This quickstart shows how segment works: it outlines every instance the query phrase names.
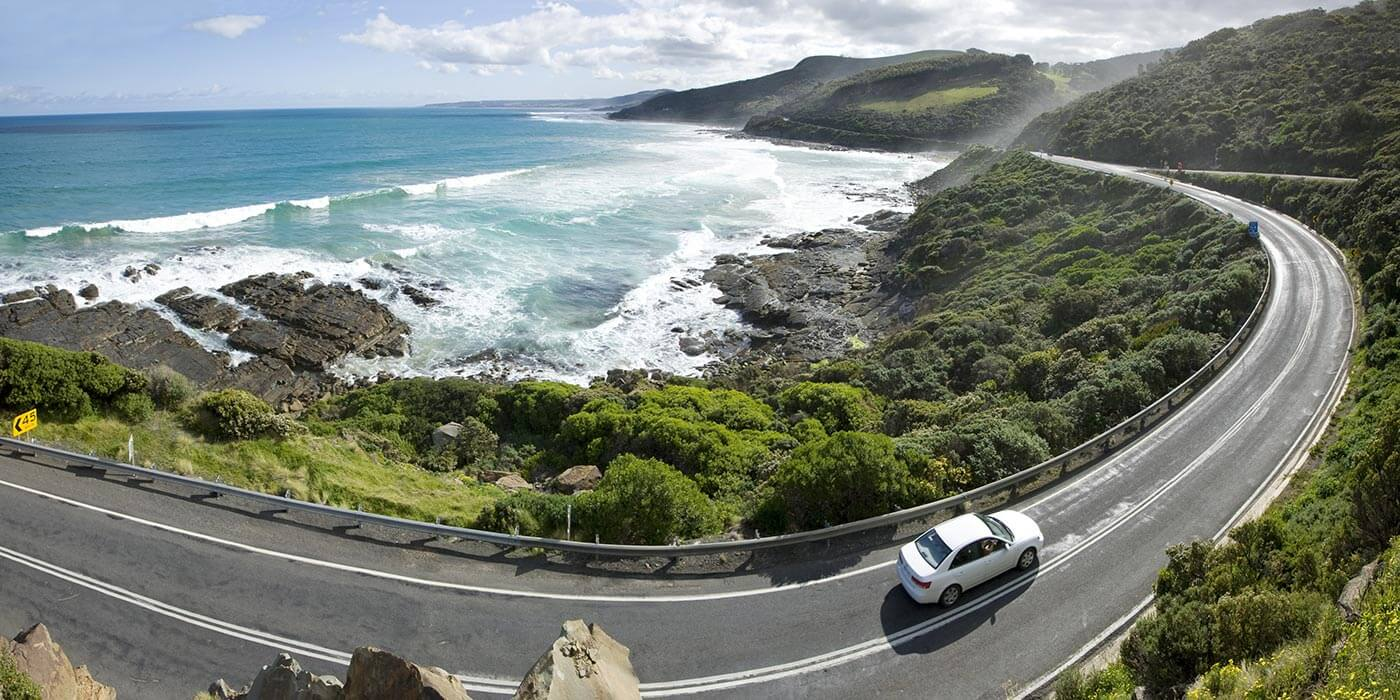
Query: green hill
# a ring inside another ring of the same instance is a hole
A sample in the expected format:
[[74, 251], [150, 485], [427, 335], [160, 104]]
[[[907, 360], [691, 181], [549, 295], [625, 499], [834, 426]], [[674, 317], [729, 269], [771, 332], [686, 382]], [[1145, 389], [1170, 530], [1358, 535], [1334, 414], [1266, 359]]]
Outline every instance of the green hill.
[[777, 107], [772, 113], [749, 120], [744, 132], [760, 136], [790, 138], [849, 146], [905, 150], [921, 150], [973, 142], [1007, 141], [1029, 118], [1057, 104], [1057, 83], [1038, 69], [1028, 55], [1010, 56], [971, 50], [966, 54], [903, 63], [874, 69], [822, 85], [800, 97]]
[[660, 95], [637, 105], [623, 109], [609, 116], [618, 119], [627, 119], [743, 125], [752, 116], [766, 113], [780, 105], [809, 91], [826, 82], [843, 78], [874, 68], [917, 60], [959, 55], [958, 51], [931, 50], [907, 54], [873, 58], [851, 58], [835, 56], [816, 56], [805, 58], [792, 68], [756, 78]]
[[1325, 174], [1355, 174], [1371, 156], [1379, 140], [1400, 118], [1400, 4], [1365, 2], [1354, 7], [1328, 12], [1313, 10], [1261, 20], [1244, 29], [1221, 29], [1186, 46], [1143, 74], [1033, 120], [1018, 139], [1019, 145], [1106, 161], [1155, 165], [1182, 162], [1191, 167]]

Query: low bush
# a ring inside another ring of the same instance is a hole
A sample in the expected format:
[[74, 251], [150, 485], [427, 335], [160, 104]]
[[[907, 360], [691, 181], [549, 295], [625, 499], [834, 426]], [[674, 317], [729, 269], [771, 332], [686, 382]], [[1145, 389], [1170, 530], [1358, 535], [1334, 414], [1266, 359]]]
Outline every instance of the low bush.
[[112, 403], [113, 409], [120, 418], [129, 423], [140, 423], [149, 419], [154, 413], [155, 405], [150, 396], [144, 393], [127, 393], [118, 396]]
[[468, 416], [462, 422], [458, 436], [453, 445], [456, 467], [467, 470], [482, 461], [495, 457], [499, 449], [499, 438], [491, 429], [478, 419]]
[[145, 391], [146, 380], [143, 375], [115, 364], [98, 354], [87, 352], [72, 352], [29, 342], [0, 338], [0, 405], [15, 410], [39, 409], [47, 417], [63, 420], [73, 420], [93, 413], [97, 407], [107, 405], [122, 395]]
[[875, 430], [879, 426], [881, 414], [876, 397], [866, 389], [846, 384], [803, 382], [790, 387], [779, 394], [778, 402], [783, 411], [791, 416], [816, 418], [830, 432]]
[[1087, 673], [1074, 669], [1069, 669], [1056, 678], [1053, 688], [1055, 700], [1130, 700], [1134, 698], [1135, 684], [1128, 670], [1120, 663], [1114, 663], [1102, 669]]
[[653, 459], [645, 459], [623, 454], [609, 464], [597, 489], [577, 497], [591, 530], [610, 542], [645, 544], [668, 544], [674, 539], [687, 539], [718, 532], [724, 523], [720, 511], [694, 482], [673, 467]]
[[772, 529], [813, 528], [870, 517], [931, 500], [936, 490], [925, 478], [933, 462], [915, 452], [897, 450], [895, 441], [885, 435], [851, 432], [839, 432], [827, 437], [809, 442], [796, 449], [778, 468], [771, 480], [772, 494], [778, 505], [766, 512], [782, 514], [785, 521], [764, 524]]
[[197, 389], [189, 379], [177, 371], [165, 365], [158, 365], [144, 371], [147, 381], [147, 393], [158, 408], [171, 411], [180, 409], [197, 394]]
[[203, 395], [189, 411], [187, 425], [196, 432], [210, 438], [224, 440], [244, 440], [265, 437], [284, 437], [289, 431], [289, 423], [277, 414], [275, 410], [263, 400], [245, 391], [237, 389], [228, 389]]

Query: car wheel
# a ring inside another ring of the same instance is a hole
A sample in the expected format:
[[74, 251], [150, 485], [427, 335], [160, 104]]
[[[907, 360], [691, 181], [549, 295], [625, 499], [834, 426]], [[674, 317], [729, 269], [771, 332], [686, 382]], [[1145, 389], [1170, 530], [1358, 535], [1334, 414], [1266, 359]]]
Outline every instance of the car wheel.
[[955, 584], [948, 587], [944, 590], [939, 599], [941, 604], [945, 607], [950, 607], [956, 604], [960, 598], [962, 593], [961, 587]]
[[1036, 564], [1038, 558], [1038, 554], [1036, 549], [1032, 547], [1025, 550], [1018, 559], [1017, 565], [1017, 569], [1023, 571], [1030, 569]]

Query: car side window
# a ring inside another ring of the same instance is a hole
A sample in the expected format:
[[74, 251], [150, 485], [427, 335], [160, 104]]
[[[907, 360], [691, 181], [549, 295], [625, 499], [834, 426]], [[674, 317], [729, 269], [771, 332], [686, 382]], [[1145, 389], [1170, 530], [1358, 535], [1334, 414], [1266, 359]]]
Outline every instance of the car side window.
[[957, 568], [976, 560], [982, 556], [981, 542], [977, 542], [966, 546], [959, 551], [955, 556], [952, 563], [951, 568]]
[[998, 538], [987, 538], [980, 543], [981, 547], [981, 556], [993, 554], [1006, 548], [1006, 543]]

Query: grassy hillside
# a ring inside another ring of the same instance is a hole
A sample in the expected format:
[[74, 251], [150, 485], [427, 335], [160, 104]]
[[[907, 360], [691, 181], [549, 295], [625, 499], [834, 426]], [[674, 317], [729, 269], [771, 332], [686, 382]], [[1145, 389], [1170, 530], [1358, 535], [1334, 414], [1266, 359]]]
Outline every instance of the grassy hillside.
[[844, 78], [869, 69], [906, 62], [959, 55], [958, 51], [932, 50], [894, 56], [871, 58], [851, 58], [835, 56], [815, 56], [804, 59], [792, 68], [752, 79], [660, 95], [638, 105], [612, 113], [612, 118], [707, 123], [739, 126], [753, 116], [765, 113], [829, 81]]
[[1315, 10], [1261, 20], [1244, 29], [1223, 29], [1188, 44], [1143, 75], [1082, 98], [1071, 105], [1039, 117], [1024, 130], [1017, 143], [1033, 148], [1106, 161], [1150, 165], [1183, 162], [1189, 167], [1344, 175], [1359, 173], [1400, 113], [1400, 2], [1365, 2], [1355, 7], [1328, 12]]
[[935, 146], [938, 142], [961, 143], [1007, 139], [1028, 119], [1056, 103], [1056, 83], [1036, 68], [1030, 57], [971, 52], [961, 56], [910, 62], [870, 70], [839, 80], [832, 81], [776, 108], [771, 114], [753, 119], [744, 127], [747, 133], [772, 137], [798, 138], [850, 146], [867, 146], [883, 142], [895, 150], [918, 150]]

